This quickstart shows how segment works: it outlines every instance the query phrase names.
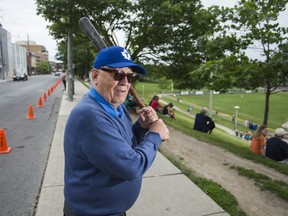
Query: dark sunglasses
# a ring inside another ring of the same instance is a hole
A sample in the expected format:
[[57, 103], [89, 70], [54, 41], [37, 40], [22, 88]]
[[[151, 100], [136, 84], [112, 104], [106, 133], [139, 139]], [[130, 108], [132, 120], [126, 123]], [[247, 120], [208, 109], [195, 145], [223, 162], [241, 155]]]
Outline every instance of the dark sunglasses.
[[103, 71], [112, 73], [114, 80], [119, 81], [120, 81], [126, 77], [127, 77], [128, 82], [131, 83], [135, 82], [138, 78], [139, 80], [139, 75], [134, 73], [128, 73], [126, 74], [125, 72], [118, 70], [114, 69], [102, 68], [98, 68]]

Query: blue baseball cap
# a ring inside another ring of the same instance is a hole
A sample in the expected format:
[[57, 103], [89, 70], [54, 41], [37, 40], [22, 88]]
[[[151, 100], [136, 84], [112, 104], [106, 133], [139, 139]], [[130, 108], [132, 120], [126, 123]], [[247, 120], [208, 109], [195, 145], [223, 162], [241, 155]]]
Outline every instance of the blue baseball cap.
[[146, 71], [144, 67], [134, 63], [128, 51], [122, 47], [118, 46], [111, 46], [109, 47], [101, 50], [98, 54], [95, 60], [94, 64], [94, 68], [99, 68], [105, 66], [116, 68], [131, 67], [132, 71], [140, 74], [146, 74]]

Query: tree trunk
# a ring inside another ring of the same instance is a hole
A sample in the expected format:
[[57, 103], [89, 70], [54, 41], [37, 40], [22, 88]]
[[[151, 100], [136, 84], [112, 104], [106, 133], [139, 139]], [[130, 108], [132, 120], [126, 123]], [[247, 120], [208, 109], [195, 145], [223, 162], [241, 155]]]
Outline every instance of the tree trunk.
[[263, 124], [267, 126], [268, 128], [268, 123], [269, 107], [269, 101], [271, 93], [271, 89], [269, 83], [266, 87], [265, 98], [265, 106], [264, 115]]

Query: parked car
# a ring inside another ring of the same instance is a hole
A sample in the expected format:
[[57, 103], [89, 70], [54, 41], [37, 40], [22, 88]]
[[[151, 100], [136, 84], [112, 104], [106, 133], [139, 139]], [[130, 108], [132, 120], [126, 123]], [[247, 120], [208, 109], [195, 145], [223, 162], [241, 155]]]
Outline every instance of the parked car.
[[27, 81], [28, 79], [28, 75], [26, 73], [22, 73], [16, 72], [16, 73], [13, 77], [13, 81]]
[[55, 76], [61, 76], [62, 73], [59, 71], [57, 72], [55, 72]]

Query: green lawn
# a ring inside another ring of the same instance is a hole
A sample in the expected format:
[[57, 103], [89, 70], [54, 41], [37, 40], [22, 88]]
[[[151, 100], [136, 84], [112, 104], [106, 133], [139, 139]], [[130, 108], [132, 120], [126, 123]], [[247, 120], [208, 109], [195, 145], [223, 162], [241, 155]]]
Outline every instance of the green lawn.
[[[214, 115], [213, 116], [219, 124], [224, 124], [224, 125], [228, 123], [229, 127], [234, 128], [234, 125], [232, 121], [232, 115], [235, 115], [235, 110], [234, 108], [237, 104], [240, 108], [238, 111], [238, 122], [241, 129], [245, 130], [245, 128], [240, 126], [242, 125], [246, 119], [249, 120], [258, 125], [262, 124], [264, 116], [265, 96], [262, 90], [257, 93], [229, 94], [213, 94], [213, 100], [212, 105], [213, 115], [218, 109], [218, 114], [223, 117], [221, 119]], [[288, 121], [288, 92], [278, 92], [280, 93], [270, 95], [270, 108], [268, 120], [268, 127], [272, 129], [279, 127], [284, 123]], [[199, 111], [199, 107], [205, 106], [209, 108], [210, 94], [200, 95], [180, 95], [174, 96], [177, 94], [172, 95], [163, 97], [164, 101], [172, 101], [178, 107], [184, 110], [187, 110], [188, 106], [192, 104], [193, 110], [194, 115]], [[161, 90], [158, 88], [158, 84], [154, 83], [140, 83], [140, 82], [136, 84], [136, 90], [142, 98], [144, 92], [144, 101], [147, 105], [151, 97], [156, 94], [160, 94]], [[177, 103], [176, 98], [180, 99], [182, 103]], [[223, 119], [229, 122], [223, 123]]]

